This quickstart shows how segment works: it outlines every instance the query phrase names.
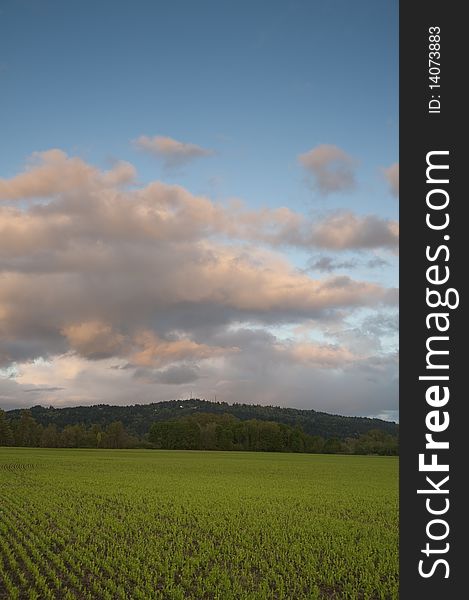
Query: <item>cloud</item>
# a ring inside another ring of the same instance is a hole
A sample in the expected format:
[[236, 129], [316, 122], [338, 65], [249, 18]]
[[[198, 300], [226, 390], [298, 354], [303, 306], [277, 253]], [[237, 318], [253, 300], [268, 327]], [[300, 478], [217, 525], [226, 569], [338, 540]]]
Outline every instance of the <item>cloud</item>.
[[159, 366], [189, 359], [196, 360], [202, 360], [227, 353], [229, 350], [196, 342], [186, 337], [182, 337], [177, 339], [164, 340], [160, 338], [152, 331], [141, 331], [136, 334], [134, 344], [139, 348], [132, 353], [129, 359], [132, 364], [143, 366]]
[[391, 192], [394, 196], [399, 197], [399, 163], [394, 163], [390, 167], [382, 169], [384, 176], [388, 182]]
[[[27, 363], [20, 365], [21, 375], [15, 380], [0, 380], [0, 400], [5, 409], [36, 404], [60, 406], [96, 404], [102, 402], [120, 405], [190, 397], [215, 398], [221, 401], [254, 403], [307, 408], [351, 415], [393, 414], [398, 408], [398, 363], [396, 353], [373, 355], [373, 348], [362, 348], [359, 355], [340, 344], [296, 343], [292, 340], [281, 340], [263, 329], [244, 329], [233, 330], [219, 329], [209, 341], [213, 343], [239, 346], [240, 350], [221, 362], [217, 359], [209, 360], [198, 366], [186, 363], [161, 369], [143, 368], [115, 368], [116, 360], [93, 361], [71, 354], [66, 354], [44, 362]], [[34, 386], [63, 387], [63, 390], [44, 390], [33, 395], [24, 392]]]
[[69, 158], [64, 151], [53, 149], [43, 152], [37, 152], [32, 155], [30, 163], [26, 171], [8, 180], [0, 178], [0, 200], [14, 200], [49, 196], [57, 194], [87, 189], [112, 187], [131, 182], [135, 176], [135, 168], [127, 162], [118, 162], [110, 171], [102, 172], [86, 163], [79, 158]]
[[178, 385], [190, 383], [197, 381], [200, 376], [200, 369], [198, 366], [194, 366], [182, 364], [183, 365], [172, 366], [166, 369], [157, 370], [141, 368], [135, 369], [133, 377], [137, 380], [149, 384], [155, 384]]
[[[217, 204], [202, 196], [195, 196], [180, 186], [153, 182], [143, 187], [125, 190], [120, 187], [134, 171], [131, 165], [103, 173], [79, 161], [79, 170], [87, 174], [78, 178], [73, 189], [73, 179], [62, 178], [59, 164], [63, 164], [67, 175], [70, 159], [62, 157], [52, 171], [55, 178], [49, 178], [47, 185], [52, 199], [47, 203], [34, 204], [27, 209], [11, 206], [0, 206], [0, 269], [3, 258], [5, 267], [21, 271], [46, 269], [67, 271], [79, 262], [94, 260], [104, 262], [112, 244], [169, 242], [179, 239], [187, 242], [219, 237], [265, 244], [275, 248], [288, 247], [338, 249], [360, 249], [383, 248], [395, 251], [398, 243], [398, 223], [372, 215], [362, 217], [344, 211], [312, 220], [287, 208], [249, 210], [243, 203]], [[24, 194], [41, 195], [45, 189], [17, 186], [24, 174], [34, 176], [33, 169], [4, 182], [4, 189]], [[49, 256], [59, 250], [61, 255]]]
[[349, 155], [345, 151], [334, 145], [324, 144], [316, 147], [303, 154], [298, 155], [298, 161], [307, 171], [313, 178], [314, 184], [318, 191], [326, 195], [335, 192], [345, 191], [353, 189], [356, 185], [354, 172], [356, 161]]
[[361, 266], [369, 269], [382, 268], [390, 265], [390, 263], [378, 256], [372, 258], [365, 261], [361, 261], [355, 258], [344, 260], [340, 260], [335, 257], [323, 255], [321, 256], [313, 257], [308, 260], [306, 271], [315, 271], [331, 273], [340, 270], [345, 270], [349, 271], [357, 268]]
[[28, 389], [24, 389], [23, 392], [26, 393], [34, 393], [55, 392], [63, 390], [66, 388], [60, 387], [36, 387], [38, 388]]
[[308, 270], [316, 270], [322, 272], [330, 272], [341, 269], [345, 269], [349, 270], [357, 267], [357, 260], [338, 261], [332, 257], [328, 256], [321, 256], [314, 259], [310, 259], [308, 262]]
[[338, 210], [330, 214], [314, 219], [307, 219], [285, 207], [276, 209], [253, 211], [243, 211], [236, 207], [229, 213], [219, 214], [217, 226], [221, 232], [237, 238], [264, 242], [274, 247], [287, 246], [302, 248], [320, 248], [332, 250], [357, 250], [382, 248], [396, 253], [399, 240], [399, 225], [396, 221], [373, 215], [360, 216], [350, 211]]
[[396, 347], [398, 332], [398, 313], [389, 309], [388, 311], [379, 311], [365, 316], [361, 321], [353, 320], [353, 324], [342, 323], [340, 326], [333, 326], [325, 329], [328, 339], [334, 339], [336, 343], [345, 349], [353, 352], [358, 355], [362, 354], [367, 355], [377, 354], [390, 351]]
[[[0, 355], [5, 363], [72, 350], [89, 357], [121, 356], [123, 352], [132, 352], [133, 360], [142, 364], [152, 364], [170, 357], [179, 360], [192, 355], [201, 359], [219, 350], [191, 343], [190, 333], [194, 328], [211, 323], [227, 325], [241, 321], [253, 321], [266, 324], [295, 322], [310, 318], [321, 318], [343, 309], [392, 304], [397, 301], [394, 292], [377, 284], [344, 277], [314, 279], [298, 272], [277, 256], [251, 249], [248, 253], [235, 247], [225, 248], [218, 245], [169, 243], [167, 247], [142, 243], [142, 247], [113, 246], [101, 261], [99, 246], [96, 261], [77, 261], [68, 272], [50, 272], [50, 264], [45, 272], [29, 273], [3, 273], [0, 294], [0, 306], [5, 317], [0, 324]], [[185, 334], [172, 341], [169, 337], [182, 328]], [[50, 254], [50, 261], [62, 260], [58, 252]], [[154, 329], [156, 337], [137, 332]], [[136, 344], [139, 349], [130, 351]]]
[[158, 136], [151, 137], [142, 135], [133, 142], [136, 147], [157, 157], [163, 160], [165, 166], [171, 168], [183, 165], [197, 158], [209, 156], [214, 153], [210, 150], [206, 149], [194, 144], [178, 141], [170, 137]]
[[387, 248], [397, 252], [399, 236], [399, 226], [397, 222], [381, 218], [374, 215], [358, 216], [349, 211], [338, 211], [313, 225], [311, 237], [312, 244], [319, 247], [337, 250], [356, 249]]
[[[183, 386], [196, 385], [200, 396], [223, 398], [227, 400], [306, 405], [316, 384], [324, 391], [335, 376], [347, 387], [346, 373], [354, 373], [364, 398], [371, 403], [372, 392], [384, 393], [380, 383], [367, 388], [364, 355], [373, 361], [364, 336], [359, 352], [325, 327], [364, 310], [374, 312], [397, 306], [397, 291], [370, 281], [354, 279], [346, 274], [314, 277], [294, 266], [282, 252], [285, 247], [346, 249], [395, 248], [398, 224], [375, 217], [360, 217], [351, 213], [335, 213], [313, 221], [287, 208], [250, 210], [243, 203], [216, 204], [206, 197], [194, 195], [180, 186], [153, 182], [143, 186], [124, 187], [136, 174], [131, 164], [104, 171], [59, 151], [34, 155], [33, 164], [11, 179], [1, 181], [5, 198], [30, 200], [0, 207], [0, 364], [17, 373], [0, 381], [0, 397], [7, 406], [28, 404], [33, 388], [35, 403], [74, 404], [147, 402], [191, 393]], [[300, 327], [305, 323], [323, 324], [323, 339], [286, 339], [278, 334], [279, 329]], [[392, 402], [383, 402], [372, 411], [396, 409]], [[354, 399], [349, 411], [361, 410], [365, 405]], [[328, 404], [315, 393], [314, 408]], [[345, 389], [345, 399], [352, 395]]]
[[[297, 343], [292, 345], [287, 351], [294, 360], [301, 363], [313, 366], [317, 366], [325, 368], [338, 368], [342, 369], [346, 363], [356, 360], [358, 358], [351, 351], [345, 348], [330, 344], [301, 343]], [[281, 351], [285, 351], [283, 348]]]
[[66, 325], [62, 328], [61, 332], [67, 339], [71, 349], [88, 358], [95, 359], [105, 358], [119, 354], [124, 342], [124, 336], [113, 331], [111, 326], [98, 320]]
[[366, 261], [365, 265], [366, 267], [371, 269], [376, 268], [382, 268], [390, 265], [389, 261], [385, 260], [378, 256], [376, 256]]
[[[259, 239], [274, 247], [288, 243], [306, 247], [314, 245], [336, 249], [396, 245], [397, 236], [395, 224], [372, 217], [358, 217], [350, 213], [337, 213], [312, 225], [288, 209], [248, 211], [239, 205], [225, 207], [191, 194], [183, 188], [154, 182], [142, 188], [127, 190], [119, 189], [120, 178], [110, 178], [84, 163], [79, 163], [82, 170], [93, 175], [78, 179], [76, 193], [69, 190], [54, 195], [50, 201], [19, 207], [0, 208], [0, 268], [2, 275], [0, 294], [0, 332], [3, 337], [0, 353], [3, 363], [73, 350], [85, 357], [98, 358], [135, 354], [142, 361], [151, 361], [174, 351], [181, 360], [188, 348], [199, 358], [212, 352], [203, 345], [197, 348], [192, 345], [190, 332], [196, 323], [228, 324], [245, 320], [267, 323], [289, 322], [329, 315], [338, 309], [394, 303], [394, 293], [377, 284], [345, 278], [314, 279], [296, 269], [280, 254], [259, 245]], [[62, 155], [59, 160], [67, 172], [70, 160]], [[183, 332], [170, 343], [170, 337], [182, 327]], [[50, 189], [58, 189], [53, 178], [48, 183]], [[137, 339], [145, 339], [144, 349], [140, 348]], [[220, 236], [231, 238], [230, 244], [221, 241]], [[142, 332], [155, 331], [152, 339]], [[53, 176], [60, 180], [60, 169]]]

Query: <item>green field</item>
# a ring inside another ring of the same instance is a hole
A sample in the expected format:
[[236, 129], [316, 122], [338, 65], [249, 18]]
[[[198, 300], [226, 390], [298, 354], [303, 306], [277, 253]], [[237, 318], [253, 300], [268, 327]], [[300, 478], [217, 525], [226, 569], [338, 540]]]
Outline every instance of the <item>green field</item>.
[[87, 599], [91, 600], [210, 599], [392, 599], [398, 597], [398, 458], [269, 453], [123, 450], [76, 450], [0, 448], [0, 599]]

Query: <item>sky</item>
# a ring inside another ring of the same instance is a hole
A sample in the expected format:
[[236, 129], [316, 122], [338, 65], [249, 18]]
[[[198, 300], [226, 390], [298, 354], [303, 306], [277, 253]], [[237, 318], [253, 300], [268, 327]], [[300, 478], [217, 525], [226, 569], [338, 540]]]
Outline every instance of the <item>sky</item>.
[[333, 413], [398, 419], [398, 3], [390, 0], [206, 1], [110, 1], [4, 0], [0, 9], [0, 404], [5, 409], [41, 405], [133, 404], [192, 397], [320, 410]]

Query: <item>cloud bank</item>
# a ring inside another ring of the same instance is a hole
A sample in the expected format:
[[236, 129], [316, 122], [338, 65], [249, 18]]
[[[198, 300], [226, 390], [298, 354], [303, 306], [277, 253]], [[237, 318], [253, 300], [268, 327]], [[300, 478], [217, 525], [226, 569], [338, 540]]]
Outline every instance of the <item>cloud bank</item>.
[[[250, 210], [241, 203], [220, 204], [176, 186], [156, 181], [137, 186], [135, 169], [129, 163], [119, 163], [105, 172], [57, 149], [34, 155], [23, 172], [0, 183], [0, 283], [0, 364], [5, 375], [0, 388], [0, 401], [7, 406], [27, 404], [33, 394], [37, 402], [63, 404], [148, 401], [183, 396], [187, 385], [196, 385], [200, 396], [216, 395], [223, 400], [286, 404], [339, 411], [327, 387], [344, 386], [342, 411], [352, 415], [370, 409], [380, 392], [379, 411], [395, 410], [395, 385], [383, 396], [382, 375], [395, 377], [396, 363], [373, 339], [390, 334], [386, 327], [370, 332], [370, 343], [355, 349], [326, 328], [331, 323], [339, 324], [354, 314], [396, 310], [397, 291], [374, 282], [335, 275], [325, 264], [326, 278], [314, 278], [291, 264], [283, 248], [349, 250], [396, 249], [397, 223], [372, 216], [358, 216], [349, 212], [336, 212], [314, 221], [287, 208]], [[315, 324], [317, 336], [297, 336], [293, 330], [306, 322]], [[361, 396], [347, 388], [355, 380]]]

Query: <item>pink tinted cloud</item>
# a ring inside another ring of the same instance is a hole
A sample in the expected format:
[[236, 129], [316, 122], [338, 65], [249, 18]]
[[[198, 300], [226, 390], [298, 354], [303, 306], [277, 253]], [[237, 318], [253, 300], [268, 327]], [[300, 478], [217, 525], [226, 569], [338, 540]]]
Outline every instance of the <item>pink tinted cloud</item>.
[[393, 195], [397, 197], [399, 196], [399, 163], [395, 163], [387, 168], [383, 168], [383, 173], [389, 185], [390, 190]]
[[328, 144], [322, 144], [298, 156], [298, 161], [312, 177], [314, 185], [318, 191], [326, 195], [335, 192], [346, 191], [354, 188], [356, 184], [355, 177], [355, 169], [356, 161], [342, 149], [334, 145]]
[[155, 156], [162, 159], [166, 167], [175, 167], [180, 166], [198, 158], [209, 156], [214, 153], [212, 151], [191, 143], [182, 142], [169, 137], [161, 136], [157, 136], [151, 137], [143, 135], [134, 140], [134, 145], [138, 148]]
[[95, 187], [109, 187], [118, 186], [132, 181], [135, 175], [135, 169], [130, 163], [122, 162], [117, 163], [110, 171], [103, 172], [89, 165], [79, 158], [69, 157], [61, 150], [54, 149], [42, 152], [37, 152], [32, 155], [30, 163], [25, 171], [10, 179], [0, 179], [0, 200], [15, 200], [49, 196], [62, 193]]

